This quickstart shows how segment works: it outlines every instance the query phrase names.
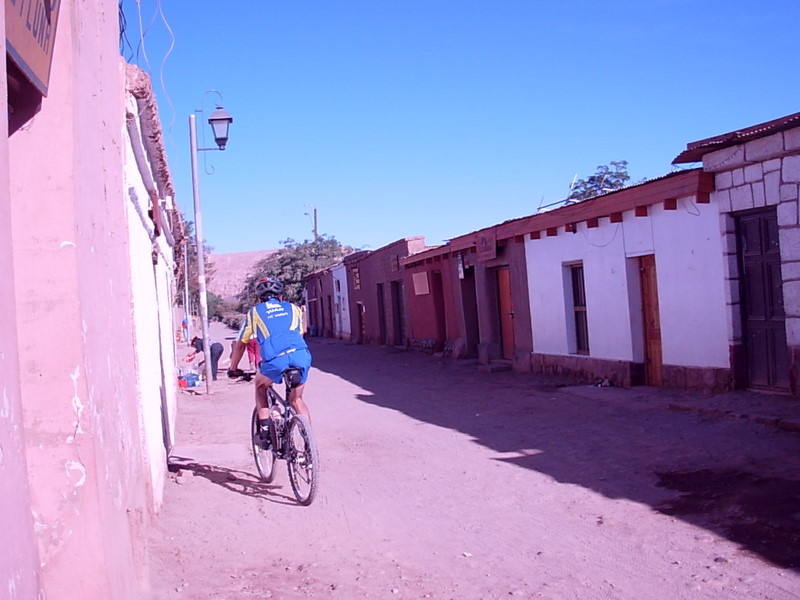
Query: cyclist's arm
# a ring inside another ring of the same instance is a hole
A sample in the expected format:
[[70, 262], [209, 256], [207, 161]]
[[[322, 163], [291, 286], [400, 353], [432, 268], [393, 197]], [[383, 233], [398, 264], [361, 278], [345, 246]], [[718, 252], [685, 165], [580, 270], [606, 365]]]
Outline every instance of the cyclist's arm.
[[238, 370], [238, 366], [246, 350], [247, 345], [254, 333], [252, 323], [252, 309], [248, 313], [237, 336], [237, 339], [233, 342], [229, 371], [234, 371]]
[[229, 370], [233, 371], [238, 369], [239, 363], [243, 356], [246, 349], [246, 344], [239, 340], [236, 340], [233, 345]]

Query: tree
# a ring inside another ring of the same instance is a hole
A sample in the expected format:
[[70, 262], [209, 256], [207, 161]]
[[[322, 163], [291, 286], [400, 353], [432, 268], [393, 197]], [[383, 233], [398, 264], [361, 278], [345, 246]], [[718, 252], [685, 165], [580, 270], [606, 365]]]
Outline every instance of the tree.
[[224, 316], [223, 312], [224, 308], [224, 302], [223, 298], [213, 292], [207, 291], [207, 306], [209, 319], [222, 319]]
[[300, 244], [292, 239], [281, 241], [283, 248], [256, 264], [253, 271], [247, 278], [244, 287], [238, 296], [244, 310], [259, 302], [254, 290], [257, 280], [267, 276], [275, 276], [285, 284], [284, 299], [297, 304], [302, 300], [302, 294], [305, 283], [305, 277], [312, 272], [334, 265], [347, 255], [353, 252], [354, 248], [342, 246], [333, 236], [320, 235], [313, 241], [306, 240]]
[[[188, 261], [188, 275], [189, 303], [190, 307], [199, 307], [199, 288], [197, 255], [194, 231], [194, 223], [183, 218], [185, 245], [181, 244], [179, 259], [176, 263], [176, 275], [177, 283], [176, 304], [180, 306], [184, 304], [184, 281], [186, 270], [185, 265]], [[212, 280], [215, 273], [215, 268], [210, 256], [213, 248], [204, 242], [203, 244], [205, 275], [207, 284]]]
[[619, 189], [625, 186], [630, 179], [627, 169], [628, 161], [611, 161], [610, 166], [604, 165], [598, 166], [595, 174], [585, 179], [578, 179], [571, 187], [571, 192], [567, 199], [578, 202], [589, 199], [611, 191]]

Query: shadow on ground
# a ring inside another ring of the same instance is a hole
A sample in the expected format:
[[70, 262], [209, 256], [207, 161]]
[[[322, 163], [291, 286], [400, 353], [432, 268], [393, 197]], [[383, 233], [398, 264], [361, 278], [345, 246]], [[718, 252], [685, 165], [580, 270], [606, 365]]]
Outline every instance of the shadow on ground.
[[713, 531], [740, 545], [744, 550], [783, 568], [800, 568], [800, 436], [745, 421], [728, 420], [668, 409], [669, 401], [660, 390], [607, 390], [587, 386], [567, 388], [569, 381], [508, 372], [490, 374], [477, 371], [476, 364], [381, 347], [354, 345], [316, 338], [310, 342], [316, 368], [345, 379], [365, 390], [362, 401], [403, 412], [415, 419], [466, 433], [480, 444], [512, 458], [499, 459], [549, 475], [559, 482], [576, 484], [612, 498], [626, 498]]
[[179, 457], [171, 457], [168, 467], [170, 472], [179, 477], [185, 477], [188, 472], [193, 476], [203, 478], [229, 491], [253, 498], [258, 498], [286, 504], [295, 504], [294, 499], [279, 492], [281, 485], [265, 483], [250, 473], [225, 467], [188, 461]]

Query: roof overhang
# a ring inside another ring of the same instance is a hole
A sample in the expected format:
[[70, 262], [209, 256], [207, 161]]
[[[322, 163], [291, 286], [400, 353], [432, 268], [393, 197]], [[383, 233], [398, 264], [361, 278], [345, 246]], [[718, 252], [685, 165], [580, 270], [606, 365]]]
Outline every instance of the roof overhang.
[[795, 113], [784, 117], [742, 129], [687, 144], [687, 149], [680, 154], [673, 160], [673, 164], [683, 164], [701, 161], [705, 154], [740, 144], [744, 142], [766, 136], [800, 126], [800, 113]]

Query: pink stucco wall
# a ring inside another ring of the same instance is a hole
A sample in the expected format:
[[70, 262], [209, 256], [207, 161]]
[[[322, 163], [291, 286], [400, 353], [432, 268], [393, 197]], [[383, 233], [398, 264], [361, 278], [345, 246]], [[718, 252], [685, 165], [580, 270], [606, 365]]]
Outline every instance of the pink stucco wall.
[[[117, 2], [107, 0], [62, 4], [49, 92], [39, 114], [9, 140], [10, 219], [0, 218], [0, 229], [10, 224], [10, 237], [1, 233], [0, 262], [13, 256], [14, 300], [2, 306], [16, 305], [16, 326], [18, 330], [19, 376], [29, 486], [44, 590], [48, 598], [124, 599], [140, 597], [146, 583], [144, 533], [148, 516], [137, 410], [132, 329], [130, 275], [121, 159], [124, 121], [124, 76], [118, 56]], [[0, 321], [2, 344], [15, 324]], [[0, 362], [4, 383], [6, 371], [14, 369]], [[13, 293], [3, 285], [2, 294]], [[0, 208], [8, 210], [3, 197]]]
[[[0, 524], [3, 540], [0, 544], [0, 597], [11, 600], [36, 599], [41, 591], [41, 584], [38, 553], [34, 533], [26, 468], [27, 464], [22, 423], [22, 400], [20, 387], [19, 364], [16, 350], [17, 342], [16, 311], [14, 307], [14, 292], [11, 229], [12, 204], [8, 186], [8, 145], [0, 142], [0, 276], [3, 280], [0, 289], [0, 351], [0, 460], [0, 497], [2, 501]], [[7, 84], [4, 70], [0, 70], [0, 105], [3, 114], [7, 114]], [[7, 121], [3, 118], [0, 122], [0, 141], [8, 138]], [[0, 34], [4, 38], [4, 5], [0, 5]]]

